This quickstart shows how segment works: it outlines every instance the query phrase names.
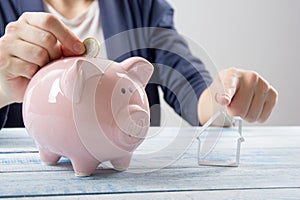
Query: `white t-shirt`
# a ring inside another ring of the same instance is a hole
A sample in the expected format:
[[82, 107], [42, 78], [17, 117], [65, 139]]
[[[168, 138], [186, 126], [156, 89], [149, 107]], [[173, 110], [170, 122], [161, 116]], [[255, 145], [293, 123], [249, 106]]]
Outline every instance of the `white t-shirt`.
[[90, 5], [89, 9], [80, 15], [72, 19], [67, 19], [65, 18], [60, 14], [49, 4], [44, 1], [44, 7], [45, 11], [54, 15], [64, 23], [78, 38], [83, 41], [85, 38], [89, 37], [93, 37], [97, 39], [99, 41], [100, 45], [100, 51], [98, 56], [96, 57], [107, 58], [106, 50], [103, 40], [104, 42], [104, 37], [100, 19], [100, 12], [98, 0], [94, 0], [92, 4]]

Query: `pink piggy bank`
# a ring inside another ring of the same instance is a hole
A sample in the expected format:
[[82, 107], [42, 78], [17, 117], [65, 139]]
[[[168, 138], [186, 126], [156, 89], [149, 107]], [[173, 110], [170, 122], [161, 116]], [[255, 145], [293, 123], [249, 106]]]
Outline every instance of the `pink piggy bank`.
[[137, 57], [130, 58], [120, 63], [98, 58], [74, 57], [57, 60], [49, 64], [41, 69], [31, 80], [25, 93], [23, 105], [23, 116], [25, 126], [28, 132], [34, 139], [39, 150], [41, 161], [47, 164], [56, 164], [61, 156], [70, 158], [76, 176], [88, 176], [92, 174], [101, 162], [110, 161], [114, 168], [118, 170], [126, 170], [129, 165], [133, 151], [140, 145], [146, 136], [150, 123], [150, 114], [148, 100], [145, 91], [145, 86], [153, 73], [153, 67], [147, 60]]

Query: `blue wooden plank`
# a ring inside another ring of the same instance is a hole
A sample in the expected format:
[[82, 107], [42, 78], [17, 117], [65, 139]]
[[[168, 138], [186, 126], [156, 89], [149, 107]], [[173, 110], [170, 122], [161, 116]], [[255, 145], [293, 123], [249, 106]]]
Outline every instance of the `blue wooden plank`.
[[45, 195], [68, 195], [91, 194], [135, 193], [136, 192], [166, 192], [189, 191], [214, 190], [233, 190], [256, 189], [289, 188], [300, 188], [300, 180], [299, 169], [290, 167], [287, 171], [285, 168], [278, 169], [274, 169], [274, 167], [264, 168], [250, 166], [241, 168], [209, 168], [195, 168], [173, 169], [164, 169], [154, 172], [137, 174], [125, 172], [116, 172], [112, 170], [98, 170], [94, 176], [80, 179], [75, 177], [73, 173], [56, 171], [48, 172], [4, 173], [0, 173], [1, 185], [0, 193], [2, 197], [42, 196]]

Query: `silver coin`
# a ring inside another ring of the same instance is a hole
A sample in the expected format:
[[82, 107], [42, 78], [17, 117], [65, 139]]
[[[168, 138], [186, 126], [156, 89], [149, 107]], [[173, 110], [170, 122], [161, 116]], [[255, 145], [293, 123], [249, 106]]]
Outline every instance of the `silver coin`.
[[91, 57], [96, 58], [99, 53], [100, 48], [98, 40], [94, 38], [88, 37], [90, 38], [86, 38], [83, 42], [84, 45], [86, 50], [84, 54], [87, 57]]

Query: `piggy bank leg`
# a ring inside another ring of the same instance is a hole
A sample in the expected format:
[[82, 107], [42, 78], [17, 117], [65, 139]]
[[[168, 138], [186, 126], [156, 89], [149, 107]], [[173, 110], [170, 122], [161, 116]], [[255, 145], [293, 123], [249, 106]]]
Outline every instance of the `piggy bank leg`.
[[131, 159], [132, 155], [128, 155], [130, 156], [126, 156], [121, 158], [115, 159], [110, 161], [114, 168], [115, 169], [119, 171], [124, 171], [128, 169]]
[[91, 175], [96, 169], [100, 163], [98, 160], [92, 157], [86, 157], [84, 158], [72, 158], [70, 159], [74, 170], [75, 172], [75, 176], [80, 177], [86, 177]]
[[44, 149], [39, 149], [40, 158], [43, 164], [48, 165], [56, 165], [56, 163], [57, 163], [61, 156], [48, 151], [42, 150]]

